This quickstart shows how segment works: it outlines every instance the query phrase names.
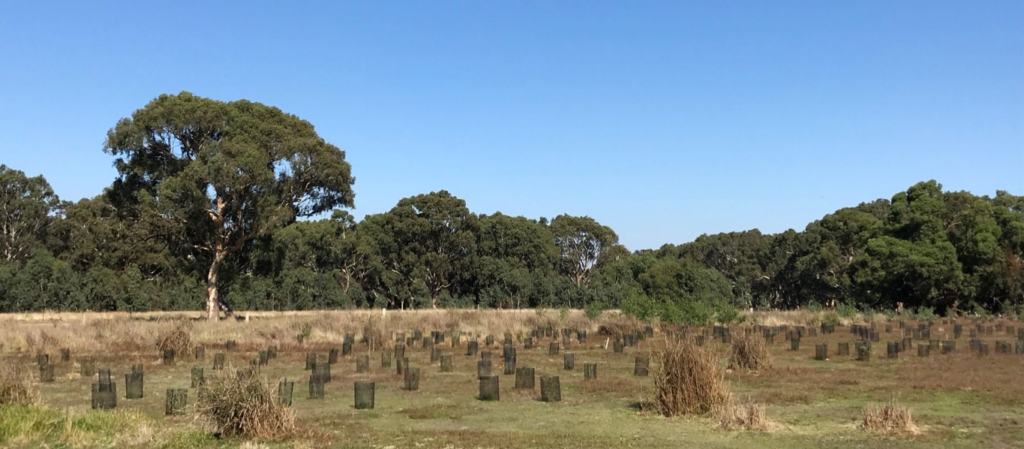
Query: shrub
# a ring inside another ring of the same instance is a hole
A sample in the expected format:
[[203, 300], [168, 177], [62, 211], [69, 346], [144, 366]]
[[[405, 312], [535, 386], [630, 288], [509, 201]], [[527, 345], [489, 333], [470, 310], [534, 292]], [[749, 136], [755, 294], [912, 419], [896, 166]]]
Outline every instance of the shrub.
[[661, 313], [659, 306], [654, 299], [649, 296], [640, 289], [633, 289], [621, 303], [620, 308], [623, 312], [636, 318], [642, 321], [648, 321], [653, 318], [660, 316], [665, 321], [673, 321]]
[[278, 399], [276, 388], [272, 388], [267, 381], [252, 371], [240, 371], [230, 368], [207, 380], [204, 387], [200, 390], [196, 407], [200, 414], [210, 419], [219, 431], [228, 436], [241, 436], [260, 439], [275, 439], [289, 436], [295, 429], [294, 417], [291, 411], [282, 405]]
[[843, 318], [851, 318], [855, 317], [858, 312], [856, 308], [852, 305], [848, 304], [840, 304], [836, 306], [835, 310], [838, 315]]
[[894, 397], [888, 403], [881, 406], [869, 406], [865, 408], [863, 423], [863, 428], [871, 431], [889, 433], [916, 433], [918, 428], [914, 425], [910, 411], [905, 407], [898, 404]]
[[736, 323], [739, 324], [743, 322], [745, 318], [736, 307], [724, 303], [717, 306], [715, 312], [715, 320], [719, 323], [725, 325]]
[[35, 403], [38, 397], [36, 386], [31, 380], [30, 376], [26, 373], [17, 364], [6, 364], [0, 368], [0, 405], [8, 404], [31, 405]]
[[363, 327], [362, 335], [368, 345], [372, 343], [374, 349], [385, 347], [391, 344], [391, 339], [386, 337], [388, 334], [384, 331], [383, 320], [374, 315], [367, 318]]
[[806, 310], [810, 312], [815, 312], [813, 313], [821, 312], [823, 309], [822, 305], [819, 302], [815, 301], [810, 301], [806, 306]]
[[663, 351], [655, 356], [661, 360], [654, 377], [655, 391], [655, 403], [663, 415], [668, 417], [686, 415], [707, 414], [726, 405], [729, 398], [728, 386], [724, 378], [724, 372], [713, 352], [699, 347], [688, 341], [669, 341]]
[[669, 302], [662, 305], [659, 316], [664, 321], [672, 323], [683, 323], [695, 326], [703, 326], [711, 324], [715, 315], [714, 309], [705, 302], [697, 299], [688, 298], [677, 302]]
[[896, 315], [896, 314], [895, 310], [888, 308], [886, 308], [881, 311], [882, 315], [886, 317], [887, 320], [891, 321], [895, 319]]
[[934, 309], [925, 307], [920, 307], [915, 310], [914, 316], [917, 321], [924, 322], [931, 324], [934, 324], [937, 320], [937, 316], [935, 313]]
[[839, 315], [835, 312], [828, 312], [824, 314], [822, 320], [822, 324], [837, 326], [841, 325], [841, 321]]
[[585, 308], [584, 312], [587, 318], [593, 321], [598, 319], [604, 311], [605, 307], [603, 303], [596, 301], [588, 304]]
[[765, 339], [759, 334], [753, 334], [749, 335], [739, 335], [733, 339], [730, 360], [730, 367], [735, 369], [739, 368], [753, 370], [763, 370], [770, 369], [773, 364], [773, 359]]
[[876, 313], [875, 309], [868, 306], [864, 306], [860, 312], [864, 318], [865, 321], [870, 323], [874, 320]]
[[564, 322], [568, 317], [569, 315], [569, 308], [564, 306], [559, 309], [559, 317], [560, 321]]
[[723, 407], [716, 411], [716, 416], [721, 427], [726, 430], [739, 429], [762, 431], [770, 431], [774, 424], [767, 418], [766, 407], [762, 404], [735, 404], [730, 401]]
[[301, 344], [309, 340], [312, 333], [313, 328], [312, 323], [308, 322], [302, 323], [298, 333], [295, 338], [298, 343]]
[[187, 321], [181, 321], [169, 330], [158, 336], [157, 346], [161, 351], [168, 350], [173, 350], [180, 356], [184, 356], [190, 353], [194, 347], [190, 334], [191, 324]]

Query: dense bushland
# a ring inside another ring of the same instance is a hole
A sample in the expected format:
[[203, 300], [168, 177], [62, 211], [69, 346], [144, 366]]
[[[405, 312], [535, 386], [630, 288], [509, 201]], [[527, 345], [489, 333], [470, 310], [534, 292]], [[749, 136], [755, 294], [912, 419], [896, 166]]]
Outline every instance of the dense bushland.
[[[234, 128], [208, 133], [209, 145], [198, 145], [183, 123], [208, 126], [198, 112], [247, 114], [264, 106], [246, 102], [223, 103], [184, 94], [160, 97], [110, 130], [105, 150], [115, 156], [120, 175], [103, 194], [75, 202], [60, 201], [45, 180], [0, 165], [0, 312], [55, 310], [135, 311], [199, 309], [204, 303], [213, 309], [290, 310], [386, 307], [585, 308], [592, 317], [604, 309], [619, 308], [639, 318], [699, 324], [740, 320], [736, 308], [782, 309], [834, 307], [840, 317], [861, 311], [905, 309], [922, 317], [955, 312], [1020, 313], [1024, 298], [1024, 198], [1000, 191], [993, 197], [946, 191], [935, 181], [921, 182], [893, 196], [838, 210], [798, 230], [769, 235], [755, 230], [701, 236], [693, 242], [631, 252], [621, 245], [614, 231], [589, 217], [560, 215], [551, 220], [473, 213], [462, 200], [445, 191], [410, 196], [385, 213], [370, 215], [360, 222], [338, 207], [331, 217], [301, 222], [297, 217], [353, 203], [344, 153], [318, 138], [308, 123], [268, 108], [266, 128], [253, 128], [303, 148], [309, 159], [327, 161], [343, 179], [338, 181], [319, 171], [303, 175], [332, 189], [330, 198], [293, 190], [296, 180], [275, 177], [274, 166], [304, 163], [258, 143]], [[205, 159], [185, 150], [171, 163], [152, 155], [164, 144], [144, 131], [158, 129], [205, 152], [232, 137], [245, 144], [233, 158]], [[232, 202], [211, 192], [232, 190], [232, 182], [294, 192], [269, 203], [259, 196]], [[241, 169], [269, 172], [238, 180], [193, 173], [225, 173]]]

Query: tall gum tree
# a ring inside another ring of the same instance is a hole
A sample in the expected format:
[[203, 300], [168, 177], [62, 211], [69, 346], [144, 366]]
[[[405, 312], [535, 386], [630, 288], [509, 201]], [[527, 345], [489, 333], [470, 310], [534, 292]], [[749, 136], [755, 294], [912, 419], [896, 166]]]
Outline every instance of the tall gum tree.
[[60, 202], [43, 176], [29, 177], [22, 172], [0, 164], [0, 260], [8, 262], [28, 260], [33, 249], [42, 245], [48, 226], [58, 211]]
[[592, 270], [609, 257], [606, 253], [613, 253], [615, 248], [618, 244], [618, 237], [612, 229], [599, 223], [589, 216], [578, 217], [564, 214], [556, 217], [551, 223], [549, 228], [555, 239], [555, 244], [560, 252], [559, 269], [578, 287], [584, 285], [589, 281]]
[[222, 102], [183, 92], [177, 95], [162, 95], [118, 123], [108, 132], [105, 151], [116, 158], [115, 165], [119, 175], [111, 190], [111, 197], [117, 199], [123, 212], [148, 225], [153, 233], [169, 240], [179, 255], [204, 267], [207, 288], [206, 309], [209, 319], [216, 320], [221, 309], [230, 316], [232, 310], [221, 298], [219, 292], [220, 271], [228, 257], [242, 250], [254, 239], [294, 222], [296, 218], [314, 215], [339, 207], [352, 207], [354, 203], [353, 178], [345, 153], [319, 136], [310, 123], [276, 108], [245, 100]]

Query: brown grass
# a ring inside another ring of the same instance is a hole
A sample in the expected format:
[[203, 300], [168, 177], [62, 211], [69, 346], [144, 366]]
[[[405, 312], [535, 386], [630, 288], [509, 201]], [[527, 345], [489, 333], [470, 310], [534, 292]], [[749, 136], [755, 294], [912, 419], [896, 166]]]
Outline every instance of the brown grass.
[[267, 381], [252, 371], [238, 371], [229, 367], [217, 375], [207, 379], [206, 384], [199, 392], [196, 407], [200, 414], [208, 418], [221, 433], [230, 436], [240, 436], [258, 439], [276, 439], [288, 437], [295, 432], [295, 421], [292, 412], [278, 401], [276, 388], [271, 387]]
[[714, 412], [722, 429], [729, 430], [741, 429], [759, 431], [771, 431], [776, 425], [767, 418], [766, 409], [765, 405], [756, 403], [738, 404], [729, 401], [724, 406]]
[[905, 407], [898, 404], [895, 398], [891, 398], [889, 402], [880, 406], [869, 406], [865, 408], [862, 427], [867, 430], [882, 433], [898, 433], [917, 434], [918, 430], [913, 421], [910, 411]]
[[619, 312], [607, 312], [602, 314], [600, 318], [602, 323], [598, 327], [598, 335], [604, 336], [619, 337], [629, 334], [634, 334], [643, 330], [645, 324], [637, 319]]
[[713, 351], [699, 347], [691, 342], [669, 340], [661, 353], [655, 356], [660, 359], [659, 367], [654, 373], [655, 395], [655, 402], [664, 416], [699, 415], [707, 414], [727, 404], [729, 397], [728, 385], [724, 378], [724, 370], [720, 364], [717, 356]]
[[176, 354], [180, 357], [190, 354], [194, 347], [190, 334], [191, 326], [191, 322], [182, 320], [177, 325], [158, 336], [157, 348], [162, 351], [167, 350], [174, 350]]
[[202, 312], [153, 312], [132, 314], [119, 312], [0, 314], [0, 341], [5, 342], [3, 352], [55, 353], [64, 346], [76, 352], [104, 352], [137, 353], [150, 352], [168, 337], [168, 341], [185, 341], [181, 332], [187, 333], [192, 345], [222, 344], [228, 340], [235, 340], [243, 351], [274, 344], [285, 350], [298, 344], [295, 337], [306, 324], [310, 325], [310, 334], [303, 345], [336, 344], [347, 334], [354, 334], [358, 340], [367, 336], [380, 338], [383, 345], [391, 344], [391, 332], [432, 331], [459, 331], [464, 335], [527, 335], [533, 329], [548, 325], [558, 328], [576, 328], [593, 333], [603, 324], [624, 331], [642, 329], [640, 322], [617, 311], [608, 311], [597, 320], [588, 320], [582, 310], [569, 310], [565, 317], [559, 311], [549, 310], [539, 313], [532, 309], [510, 310], [443, 309], [429, 310], [376, 310], [267, 312], [237, 312], [242, 319], [211, 322], [200, 320]]
[[6, 364], [0, 367], [0, 404], [8, 404], [31, 405], [35, 403], [38, 399], [38, 391], [35, 384], [27, 373], [19, 366], [15, 364]]
[[773, 365], [773, 358], [766, 342], [762, 335], [756, 333], [749, 335], [740, 335], [734, 338], [733, 337], [730, 360], [730, 368], [736, 369], [741, 368], [755, 371], [771, 369]]

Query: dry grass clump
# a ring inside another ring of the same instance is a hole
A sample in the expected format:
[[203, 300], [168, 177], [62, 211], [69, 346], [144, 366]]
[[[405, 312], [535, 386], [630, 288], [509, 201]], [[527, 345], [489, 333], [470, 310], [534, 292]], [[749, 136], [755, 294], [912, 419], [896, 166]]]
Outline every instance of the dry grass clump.
[[763, 336], [759, 334], [753, 334], [749, 335], [740, 335], [734, 338], [732, 342], [730, 361], [730, 368], [736, 369], [739, 368], [757, 371], [771, 369], [773, 365], [773, 357]]
[[195, 348], [190, 334], [191, 326], [190, 322], [182, 320], [176, 324], [173, 328], [169, 329], [158, 336], [157, 343], [157, 348], [162, 351], [167, 350], [174, 350], [176, 354], [181, 355], [189, 354]]
[[217, 375], [206, 380], [206, 384], [199, 392], [196, 408], [200, 414], [208, 418], [221, 433], [230, 436], [240, 436], [258, 439], [276, 439], [288, 437], [295, 432], [295, 421], [292, 412], [279, 402], [276, 389], [271, 387], [267, 381], [252, 371], [238, 371], [229, 367]]
[[645, 324], [636, 318], [617, 311], [608, 311], [600, 317], [602, 322], [598, 327], [598, 335], [605, 336], [620, 337], [624, 335], [637, 333], [643, 331]]
[[0, 367], [0, 404], [8, 404], [31, 405], [37, 401], [38, 397], [38, 392], [35, 384], [29, 375], [22, 370], [18, 365], [6, 364]]
[[724, 370], [714, 352], [697, 346], [691, 342], [668, 340], [663, 352], [655, 356], [660, 359], [659, 367], [654, 374], [655, 394], [655, 402], [664, 416], [701, 415], [712, 412], [726, 405], [729, 400], [728, 385], [724, 378]]
[[726, 430], [743, 429], [757, 431], [771, 431], [776, 425], [767, 418], [766, 409], [764, 404], [751, 403], [745, 404], [736, 404], [730, 401], [715, 412], [717, 418], [720, 426]]
[[374, 349], [379, 349], [387, 347], [391, 345], [391, 340], [388, 333], [385, 331], [384, 326], [383, 319], [370, 316], [365, 321], [362, 332], [362, 338]]
[[905, 433], [914, 434], [918, 433], [918, 429], [914, 423], [910, 412], [907, 408], [898, 404], [895, 398], [891, 398], [889, 402], [880, 406], [869, 406], [865, 408], [862, 428], [871, 431], [883, 433]]

